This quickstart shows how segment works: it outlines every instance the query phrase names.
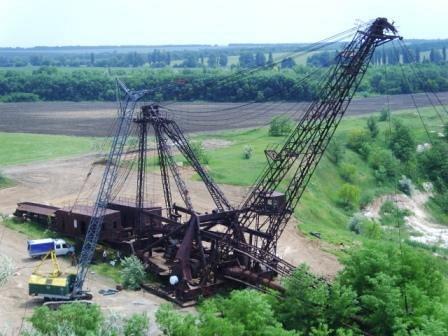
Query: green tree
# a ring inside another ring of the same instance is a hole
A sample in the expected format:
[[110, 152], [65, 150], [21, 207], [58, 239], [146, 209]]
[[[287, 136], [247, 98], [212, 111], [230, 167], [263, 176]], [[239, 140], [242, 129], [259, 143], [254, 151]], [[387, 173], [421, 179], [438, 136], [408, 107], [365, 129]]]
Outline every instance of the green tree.
[[293, 58], [289, 57], [284, 59], [281, 62], [281, 68], [293, 68], [296, 64], [295, 60]]
[[360, 192], [359, 188], [355, 186], [348, 183], [344, 183], [346, 184], [343, 184], [338, 193], [338, 202], [347, 209], [353, 209], [357, 207], [359, 202], [360, 196]]
[[389, 146], [393, 153], [400, 161], [405, 162], [409, 162], [415, 156], [416, 146], [414, 139], [409, 128], [400, 122], [396, 121], [394, 125], [390, 139]]
[[239, 57], [239, 63], [241, 67], [246, 68], [250, 68], [256, 65], [255, 60], [253, 53], [249, 52], [242, 52], [240, 56]]
[[267, 64], [268, 66], [272, 66], [274, 63], [272, 52], [270, 50], [268, 57]]
[[[362, 316], [363, 323], [366, 331], [378, 335], [406, 335], [411, 331], [420, 329], [429, 318], [439, 321], [448, 331], [448, 319], [441, 317], [439, 309], [448, 303], [447, 291], [444, 278], [439, 269], [437, 264], [432, 261], [433, 257], [404, 245], [400, 247], [390, 242], [385, 243], [377, 242], [364, 244], [363, 248], [350, 251], [350, 257], [343, 260], [345, 266], [338, 279], [342, 285], [348, 286], [354, 290], [360, 303], [357, 315]], [[442, 313], [446, 312], [446, 308], [442, 308]]]
[[226, 67], [228, 63], [228, 58], [226, 54], [225, 53], [221, 53], [219, 56], [219, 65], [222, 67]]
[[217, 56], [213, 53], [208, 56], [207, 63], [209, 67], [214, 68], [217, 66], [218, 60]]
[[256, 65], [261, 67], [265, 65], [266, 65], [266, 58], [264, 53], [260, 51], [256, 53], [255, 58], [255, 63]]

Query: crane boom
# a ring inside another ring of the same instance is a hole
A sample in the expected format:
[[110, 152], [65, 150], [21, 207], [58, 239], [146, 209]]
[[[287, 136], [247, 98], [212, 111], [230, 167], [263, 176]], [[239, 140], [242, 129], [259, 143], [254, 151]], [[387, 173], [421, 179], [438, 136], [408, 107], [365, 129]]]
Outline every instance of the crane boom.
[[105, 169], [103, 174], [96, 201], [94, 205], [90, 221], [87, 230], [78, 264], [78, 268], [74, 285], [73, 298], [81, 297], [83, 294], [83, 284], [97, 244], [106, 210], [111, 197], [112, 189], [116, 180], [120, 161], [133, 119], [134, 110], [139, 99], [143, 97], [147, 92], [147, 90], [137, 91], [131, 91], [119, 80], [117, 80], [119, 87], [124, 91], [125, 95], [124, 99], [120, 104], [119, 113], [117, 123], [116, 132], [113, 138]]
[[[395, 27], [384, 18], [378, 18], [364, 31], [359, 30], [352, 40], [338, 56], [337, 62], [328, 75], [327, 80], [321, 90], [316, 101], [311, 104], [278, 152], [271, 150], [266, 153], [268, 163], [254, 187], [242, 206], [243, 212], [240, 222], [241, 226], [246, 228], [251, 227], [261, 234], [256, 235], [254, 245], [259, 247], [263, 250], [275, 253], [277, 242], [300, 199], [323, 154], [358, 87], [367, 69], [370, 60], [377, 46], [399, 37]], [[281, 185], [292, 172], [292, 178], [288, 183], [284, 193], [277, 192]]]

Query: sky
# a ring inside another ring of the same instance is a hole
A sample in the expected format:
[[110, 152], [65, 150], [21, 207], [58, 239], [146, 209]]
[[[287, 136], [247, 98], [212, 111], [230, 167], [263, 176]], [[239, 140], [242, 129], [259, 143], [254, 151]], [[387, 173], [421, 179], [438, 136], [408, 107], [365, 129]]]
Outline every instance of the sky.
[[225, 45], [229, 43], [287, 43], [314, 42], [348, 29], [360, 22], [370, 20], [379, 16], [386, 17], [395, 22], [402, 36], [406, 38], [448, 38], [448, 5], [445, 0], [309, 0], [305, 1], [299, 0], [166, 0], [0, 0], [0, 47], [64, 46], [69, 45], [155, 45], [178, 44], [210, 44]]

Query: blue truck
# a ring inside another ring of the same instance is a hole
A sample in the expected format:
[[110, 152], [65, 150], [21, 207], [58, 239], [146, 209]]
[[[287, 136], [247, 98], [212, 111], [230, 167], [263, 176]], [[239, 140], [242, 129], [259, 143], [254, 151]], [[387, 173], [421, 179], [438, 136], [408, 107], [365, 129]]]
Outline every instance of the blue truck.
[[75, 252], [74, 247], [69, 244], [63, 239], [59, 239], [45, 238], [47, 239], [27, 240], [27, 249], [30, 257], [34, 258], [39, 257], [46, 255], [49, 251], [54, 250], [57, 255], [66, 255]]

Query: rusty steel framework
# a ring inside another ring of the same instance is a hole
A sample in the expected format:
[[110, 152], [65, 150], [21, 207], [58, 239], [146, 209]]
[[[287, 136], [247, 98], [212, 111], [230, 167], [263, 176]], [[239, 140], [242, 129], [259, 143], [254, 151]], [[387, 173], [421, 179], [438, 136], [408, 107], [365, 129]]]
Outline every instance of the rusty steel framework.
[[[133, 116], [136, 103], [146, 91], [133, 92], [120, 84], [126, 95], [120, 109], [119, 126], [114, 138], [92, 217], [85, 237], [73, 297], [81, 297], [83, 293], [83, 284], [101, 228], [103, 215], [110, 201], [111, 191], [116, 179], [120, 160], [132, 121], [138, 125], [139, 134], [137, 186], [136, 201], [139, 227], [155, 222], [147, 233], [137, 232], [136, 240], [143, 238], [135, 251], [143, 261], [147, 270], [159, 276], [161, 286], [144, 286], [179, 303], [194, 301], [197, 297], [210, 295], [219, 288], [241, 284], [261, 289], [268, 287], [282, 289], [275, 280], [277, 275], [286, 276], [292, 273], [295, 267], [276, 255], [277, 243], [288, 221], [292, 215], [325, 150], [366, 72], [370, 60], [377, 47], [398, 37], [395, 27], [384, 18], [377, 18], [364, 30], [358, 30], [351, 41], [338, 56], [336, 64], [330, 70], [316, 100], [309, 107], [282, 146], [275, 150], [266, 150], [267, 164], [245, 201], [239, 207], [233, 207], [196, 156], [192, 147], [175, 121], [162, 112], [162, 108], [155, 103], [143, 106], [137, 116]], [[154, 131], [166, 209], [165, 213], [160, 214], [146, 210], [144, 204], [147, 139], [149, 128]], [[208, 213], [200, 213], [196, 211], [185, 182], [182, 178], [173, 155], [175, 149], [181, 154], [202, 180], [216, 207]], [[170, 179], [172, 178], [184, 205], [174, 204]]]

